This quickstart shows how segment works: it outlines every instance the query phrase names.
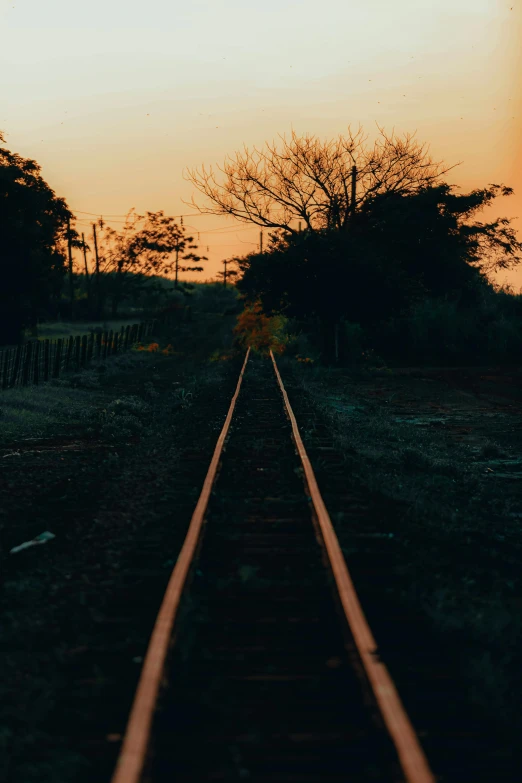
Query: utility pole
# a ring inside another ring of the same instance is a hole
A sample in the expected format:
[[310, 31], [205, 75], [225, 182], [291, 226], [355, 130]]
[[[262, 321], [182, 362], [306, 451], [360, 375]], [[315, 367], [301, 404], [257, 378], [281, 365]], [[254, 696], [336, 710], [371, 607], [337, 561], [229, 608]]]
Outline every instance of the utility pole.
[[69, 285], [70, 303], [70, 307], [71, 321], [74, 316], [74, 291], [73, 268], [72, 250], [71, 235], [70, 218], [68, 216], [67, 221], [67, 230], [68, 252], [68, 263]]
[[227, 270], [227, 259], [224, 259], [224, 264], [223, 283], [225, 288], [226, 288]]
[[260, 231], [260, 252], [262, 255], [263, 251], [263, 233], [264, 232]]
[[84, 234], [82, 231], [82, 244], [84, 260], [84, 265], [87, 284], [88, 286], [89, 282], [89, 274], [87, 262], [86, 250], [86, 246]]
[[178, 286], [178, 273], [179, 265], [178, 261], [179, 255], [179, 245], [177, 245], [175, 249], [175, 287], [177, 290]]
[[90, 280], [87, 262], [86, 248], [85, 237], [82, 231], [82, 246], [84, 261], [84, 267], [85, 271], [86, 283], [87, 298], [89, 309], [90, 311], [91, 305], [91, 299]]
[[351, 190], [351, 204], [350, 202], [351, 221], [353, 224], [355, 214], [356, 200], [356, 189], [357, 169], [355, 165], [352, 167]]
[[95, 253], [95, 273], [96, 295], [96, 304], [97, 316], [100, 317], [101, 315], [100, 280], [100, 275], [99, 258], [97, 240], [96, 228], [96, 224], [93, 222], [93, 237]]

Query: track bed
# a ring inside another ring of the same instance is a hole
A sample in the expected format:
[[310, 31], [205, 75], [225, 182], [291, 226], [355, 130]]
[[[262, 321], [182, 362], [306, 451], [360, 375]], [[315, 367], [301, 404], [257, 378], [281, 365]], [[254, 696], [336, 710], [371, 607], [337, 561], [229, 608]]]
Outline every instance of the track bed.
[[349, 635], [337, 607], [330, 578], [315, 531], [288, 420], [270, 361], [251, 363], [245, 375], [221, 469], [210, 505], [201, 550], [167, 675], [168, 682], [155, 721], [148, 781], [227, 781], [247, 779], [253, 781], [402, 781], [392, 744], [354, 667]]

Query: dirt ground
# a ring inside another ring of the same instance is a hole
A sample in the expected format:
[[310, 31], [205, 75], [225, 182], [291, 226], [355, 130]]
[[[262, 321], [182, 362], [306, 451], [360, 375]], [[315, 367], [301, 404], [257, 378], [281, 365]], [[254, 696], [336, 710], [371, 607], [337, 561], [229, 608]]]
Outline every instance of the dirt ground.
[[[2, 439], [0, 446], [0, 539], [2, 550], [2, 665], [0, 675], [0, 779], [7, 783], [109, 781], [154, 619], [183, 538], [237, 379], [235, 362], [208, 361], [213, 351], [228, 343], [234, 318], [201, 317], [197, 322], [157, 338], [161, 347], [172, 342], [177, 352], [172, 356], [146, 352], [127, 354], [43, 388], [5, 391], [0, 400]], [[13, 553], [11, 549], [46, 531], [55, 535], [45, 543]]]

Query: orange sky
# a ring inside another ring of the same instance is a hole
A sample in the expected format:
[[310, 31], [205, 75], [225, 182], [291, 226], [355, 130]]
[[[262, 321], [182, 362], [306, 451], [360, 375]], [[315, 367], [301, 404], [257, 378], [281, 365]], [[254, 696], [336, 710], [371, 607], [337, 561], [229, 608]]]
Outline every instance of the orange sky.
[[[64, 0], [0, 0], [0, 128], [6, 135], [8, 148], [41, 163], [45, 179], [82, 219], [77, 228], [88, 228], [89, 213], [121, 215], [134, 206], [138, 212], [160, 210], [176, 215], [193, 211], [181, 201], [192, 196], [192, 187], [182, 178], [183, 167], [218, 163], [243, 145], [260, 144], [292, 129], [330, 138], [359, 123], [372, 135], [376, 122], [400, 133], [417, 130], [418, 140], [430, 142], [433, 157], [451, 163], [464, 161], [448, 178], [464, 190], [502, 181], [515, 188], [515, 196], [498, 201], [487, 216], [522, 216], [522, 123], [520, 78], [521, 68], [522, 10], [520, 0], [395, 0], [262, 0], [184, 0], [93, 0], [87, 5]], [[199, 232], [202, 252], [209, 247], [206, 277], [214, 276], [222, 258], [256, 248], [260, 229], [218, 217], [196, 216], [185, 220]], [[498, 274], [498, 280], [522, 287], [522, 268]]]

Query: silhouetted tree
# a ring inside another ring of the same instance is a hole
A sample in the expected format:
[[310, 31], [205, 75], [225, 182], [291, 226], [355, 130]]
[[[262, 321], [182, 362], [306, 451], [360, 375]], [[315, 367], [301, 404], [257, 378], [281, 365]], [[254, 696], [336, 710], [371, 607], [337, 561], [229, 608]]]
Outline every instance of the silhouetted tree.
[[192, 236], [187, 235], [185, 228], [171, 217], [165, 216], [163, 211], [154, 212], [146, 212], [145, 216], [139, 215], [132, 208], [127, 215], [123, 228], [118, 231], [107, 226], [102, 237], [100, 255], [105, 288], [112, 301], [112, 316], [116, 315], [121, 300], [127, 295], [132, 295], [133, 290], [144, 283], [152, 275], [174, 275], [175, 287], [179, 286], [178, 279], [179, 272], [194, 271], [204, 271], [199, 262], [207, 260], [205, 256], [201, 256], [194, 252], [197, 248]]
[[513, 191], [499, 184], [463, 195], [454, 194], [452, 186], [442, 184], [422, 189], [414, 194], [389, 193], [376, 195], [364, 203], [350, 232], [328, 229], [298, 234], [275, 234], [269, 251], [263, 254], [252, 254], [239, 261], [243, 274], [237, 285], [250, 301], [260, 298], [266, 313], [280, 313], [299, 318], [317, 318], [323, 330], [323, 347], [327, 356], [333, 357], [336, 351], [336, 336], [339, 323], [343, 318], [367, 328], [403, 312], [422, 299], [447, 295], [469, 303], [477, 296], [488, 269], [511, 266], [520, 262], [522, 247], [507, 219], [500, 218], [489, 223], [472, 222], [473, 215], [499, 195], [508, 195]]
[[[282, 136], [280, 145], [267, 143], [263, 149], [244, 150], [225, 160], [223, 167], [217, 167], [225, 179], [219, 182], [212, 168], [188, 169], [186, 176], [210, 204], [201, 206], [193, 198], [192, 205], [204, 214], [228, 214], [244, 221], [297, 234], [296, 220], [300, 220], [310, 232], [330, 228], [345, 229], [349, 227], [352, 207], [359, 209], [368, 199], [383, 193], [411, 194], [436, 183], [451, 169], [431, 159], [426, 144], [419, 144], [412, 133], [399, 137], [378, 126], [379, 136], [372, 146], [368, 144], [361, 128], [354, 132], [348, 127], [347, 135], [328, 141], [323, 141], [312, 135], [299, 136], [293, 131], [289, 140]], [[354, 205], [351, 200], [352, 166], [357, 168], [357, 190]]]
[[[62, 249], [67, 225], [67, 219], [72, 217], [64, 199], [58, 198], [40, 174], [42, 168], [33, 160], [25, 158], [0, 146], [0, 272], [1, 276], [0, 297], [0, 344], [17, 343], [23, 329], [28, 326], [34, 326], [40, 313], [46, 309], [51, 299], [59, 296], [65, 271], [65, 257]], [[5, 138], [0, 133], [0, 144], [5, 144]]]
[[124, 225], [120, 230], [116, 230], [109, 226], [105, 226], [100, 230], [99, 248], [101, 283], [101, 298], [109, 297], [111, 301], [111, 313], [113, 317], [117, 315], [119, 304], [125, 296], [132, 294], [132, 290], [140, 284], [140, 274], [150, 271], [144, 263], [141, 254], [141, 249], [137, 238], [139, 231], [138, 225], [143, 220], [143, 216], [137, 214], [133, 208], [127, 213]]
[[179, 224], [171, 217], [165, 216], [162, 210], [155, 213], [147, 212], [145, 225], [138, 236], [138, 242], [142, 250], [146, 253], [147, 263], [158, 273], [169, 275], [174, 275], [175, 287], [179, 286], [179, 272], [186, 272], [190, 271], [201, 272], [204, 268], [200, 263], [209, 259], [196, 253], [198, 246], [194, 241], [194, 237], [187, 234], [182, 218]]

